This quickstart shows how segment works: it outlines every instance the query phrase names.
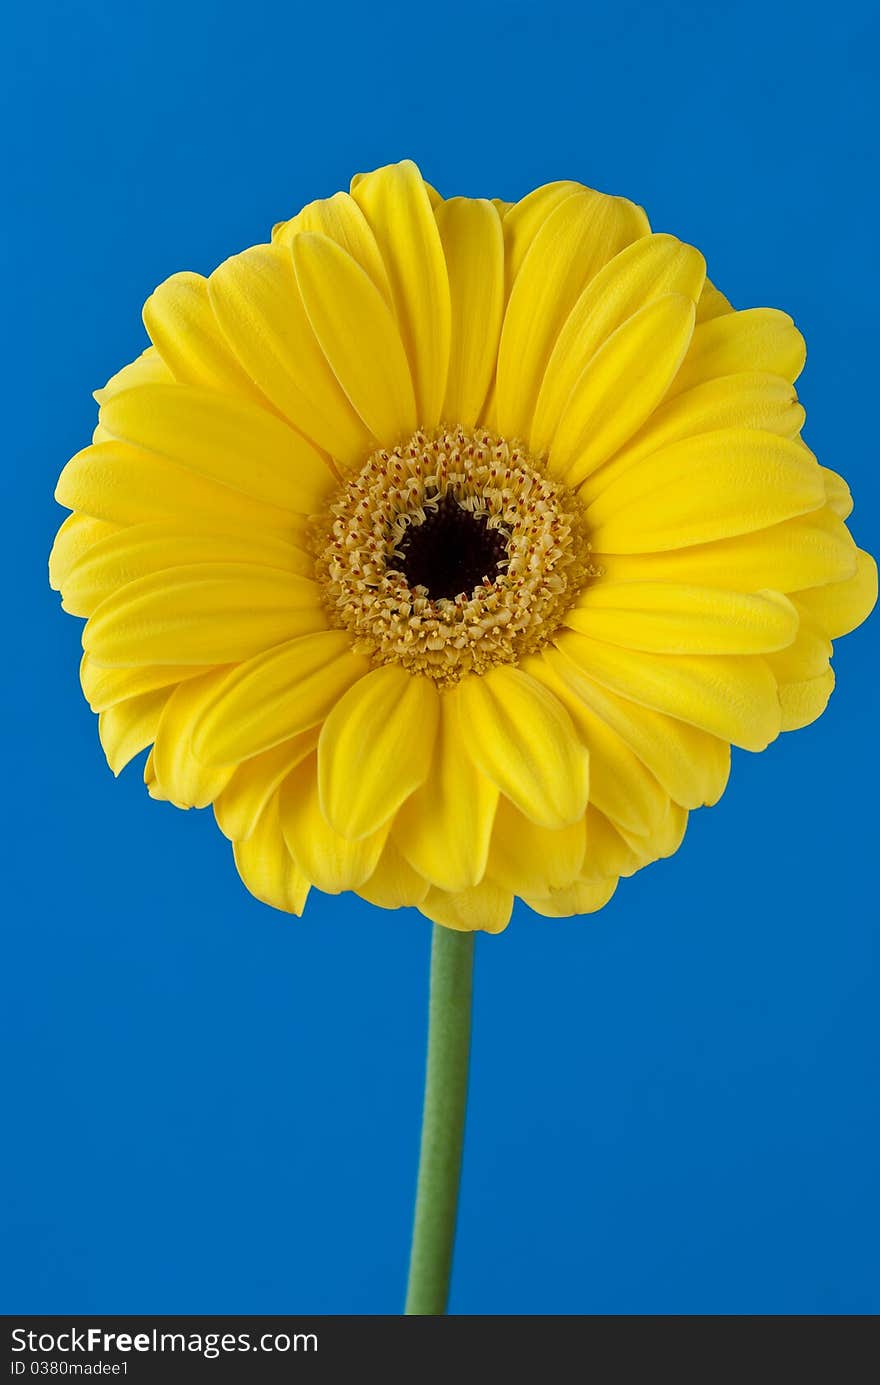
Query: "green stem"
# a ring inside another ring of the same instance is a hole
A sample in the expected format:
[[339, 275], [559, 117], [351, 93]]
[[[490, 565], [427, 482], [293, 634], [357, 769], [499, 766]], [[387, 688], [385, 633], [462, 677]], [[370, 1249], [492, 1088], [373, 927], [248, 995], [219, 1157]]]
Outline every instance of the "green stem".
[[474, 934], [434, 925], [432, 945], [427, 1065], [419, 1169], [406, 1308], [407, 1315], [443, 1315], [446, 1311], [449, 1289], [461, 1165], [469, 1060]]

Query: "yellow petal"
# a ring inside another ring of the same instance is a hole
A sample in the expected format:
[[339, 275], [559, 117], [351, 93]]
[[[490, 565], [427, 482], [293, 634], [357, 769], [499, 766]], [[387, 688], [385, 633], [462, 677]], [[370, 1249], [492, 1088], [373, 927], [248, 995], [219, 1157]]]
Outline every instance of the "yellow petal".
[[171, 372], [159, 355], [155, 347], [149, 346], [134, 361], [124, 366], [109, 379], [103, 388], [93, 392], [93, 397], [100, 406], [115, 393], [140, 385], [172, 381], [173, 377]]
[[872, 555], [857, 549], [857, 572], [846, 580], [812, 588], [800, 593], [798, 599], [810, 612], [831, 638], [838, 638], [854, 630], [866, 619], [876, 603], [878, 590], [877, 565]]
[[117, 441], [110, 441], [84, 448], [69, 461], [61, 473], [54, 496], [61, 504], [117, 526], [165, 519], [235, 532], [245, 530], [289, 533], [296, 520], [291, 511], [268, 506], [157, 455]]
[[843, 477], [828, 468], [822, 467], [822, 471], [828, 505], [842, 520], [846, 520], [853, 510], [853, 501], [849, 486]]
[[829, 581], [842, 581], [855, 572], [856, 548], [844, 524], [827, 506], [807, 515], [751, 533], [724, 540], [661, 553], [608, 555], [595, 553], [594, 558], [609, 583], [625, 582], [694, 583], [751, 591], [769, 588], [789, 593]]
[[324, 630], [298, 637], [256, 655], [229, 673], [211, 704], [207, 705], [194, 731], [194, 747], [206, 763], [220, 764], [241, 761], [267, 750], [312, 727], [319, 725], [346, 691], [370, 670], [368, 659], [352, 653], [348, 633], [336, 630]]
[[321, 810], [318, 792], [316, 755], [312, 755], [289, 774], [281, 791], [280, 803], [282, 828], [290, 851], [307, 876], [319, 889], [332, 894], [359, 888], [374, 874], [388, 835], [387, 826], [369, 836], [355, 841], [341, 836], [331, 828]]
[[95, 663], [88, 654], [84, 654], [80, 666], [80, 679], [84, 695], [92, 711], [97, 712], [103, 711], [119, 702], [159, 689], [169, 689], [174, 685], [210, 671], [210, 666], [164, 665], [150, 665], [133, 668], [107, 668]]
[[163, 688], [132, 697], [101, 712], [98, 719], [100, 741], [109, 766], [114, 775], [118, 775], [125, 766], [154, 740], [163, 709], [173, 692], [173, 688]]
[[448, 894], [432, 886], [418, 906], [421, 913], [432, 921], [458, 931], [484, 931], [495, 934], [504, 931], [512, 915], [513, 898], [511, 893], [492, 881], [484, 880], [477, 885], [463, 891]]
[[375, 870], [369, 879], [357, 889], [357, 893], [378, 907], [388, 909], [419, 905], [424, 900], [430, 884], [412, 868], [398, 850], [393, 841], [389, 839], [386, 843]]
[[562, 200], [537, 231], [511, 289], [499, 345], [496, 410], [497, 426], [509, 438], [527, 438], [543, 375], [559, 333], [582, 290], [603, 265], [628, 244], [649, 230], [644, 214], [631, 203], [585, 189]]
[[805, 417], [804, 410], [798, 402], [794, 386], [779, 376], [752, 372], [706, 381], [664, 402], [621, 450], [613, 465], [594, 479], [597, 488], [626, 466], [683, 439], [730, 428], [767, 431], [788, 438], [795, 438], [803, 426]]
[[562, 202], [574, 195], [585, 191], [583, 185], [570, 181], [559, 181], [536, 188], [519, 201], [507, 207], [503, 214], [503, 230], [505, 242], [505, 296], [508, 297], [513, 283], [517, 277], [533, 241], [546, 220]]
[[794, 602], [799, 616], [799, 626], [797, 636], [793, 643], [786, 648], [766, 656], [767, 663], [780, 683], [800, 681], [818, 676], [825, 671], [832, 653], [831, 643], [824, 631], [805, 606], [798, 600]]
[[694, 656], [650, 654], [627, 651], [572, 633], [558, 637], [555, 644], [597, 681], [633, 701], [675, 717], [749, 750], [763, 750], [779, 733], [779, 711], [775, 680], [765, 661], [758, 656]]
[[[542, 660], [582, 703], [622, 739], [675, 802], [689, 809], [717, 802], [726, 787], [730, 766], [730, 749], [727, 743], [679, 720], [623, 698], [597, 682], [558, 649], [550, 645], [542, 651]], [[613, 788], [620, 787], [612, 766], [611, 773], [605, 776]], [[608, 869], [601, 874], [623, 874], [621, 869]], [[621, 814], [612, 807], [612, 815], [619, 820]], [[591, 775], [595, 778], [595, 765], [591, 760]], [[602, 773], [600, 769], [600, 793], [602, 788]]]
[[693, 301], [698, 297], [705, 270], [705, 262], [698, 251], [670, 235], [647, 235], [625, 248], [598, 272], [580, 295], [562, 329], [552, 352], [538, 397], [530, 438], [531, 450], [542, 453], [548, 449], [572, 390], [584, 368], [606, 341], [630, 318], [649, 303], [669, 293], [681, 294]]
[[265, 807], [292, 770], [314, 751], [318, 737], [318, 728], [314, 727], [246, 761], [238, 767], [213, 804], [215, 818], [220, 829], [226, 837], [233, 841], [242, 841], [252, 834]]
[[298, 916], [302, 915], [310, 888], [310, 881], [291, 857], [282, 832], [279, 811], [279, 796], [276, 791], [265, 806], [254, 829], [247, 838], [234, 844], [234, 860], [240, 876], [250, 893], [263, 902], [279, 910]]
[[649, 303], [620, 326], [591, 359], [573, 387], [550, 445], [549, 465], [552, 472], [563, 477], [571, 485], [577, 485], [621, 447], [638, 430], [660, 402], [676, 374], [690, 341], [694, 319], [694, 303], [682, 295], [671, 293]]
[[781, 376], [790, 383], [797, 379], [804, 365], [805, 349], [803, 338], [788, 315], [773, 309], [756, 308], [722, 315], [701, 323], [694, 332], [690, 350], [672, 391], [678, 393], [714, 378], [745, 372], [759, 371]]
[[606, 884], [610, 877], [631, 876], [646, 863], [603, 813], [590, 804], [586, 817], [586, 851], [580, 879], [597, 884]]
[[450, 347], [451, 311], [448, 277], [441, 241], [427, 189], [415, 164], [407, 160], [361, 176], [352, 188], [352, 195], [367, 219], [379, 245], [389, 279], [400, 330], [412, 372], [419, 425], [430, 429], [439, 422], [446, 386]]
[[296, 575], [245, 564], [193, 564], [144, 577], [112, 594], [99, 606], [85, 627], [82, 646], [96, 661], [110, 666], [161, 663], [219, 664], [237, 662], [294, 637], [324, 628], [326, 621], [317, 584]]
[[783, 732], [800, 729], [814, 722], [824, 712], [834, 687], [835, 677], [830, 666], [825, 672], [814, 678], [800, 682], [780, 685], [779, 691]]
[[336, 832], [353, 839], [365, 837], [387, 823], [404, 801], [425, 781], [430, 768], [439, 714], [439, 697], [432, 679], [412, 675], [398, 665], [383, 665], [364, 676], [339, 699], [323, 725], [318, 748], [318, 778], [322, 811]]
[[651, 582], [616, 582], [601, 579], [590, 584], [564, 618], [566, 625], [592, 638], [627, 648], [675, 654], [740, 654], [761, 653], [782, 649], [793, 642], [798, 630], [798, 613], [787, 597], [772, 591], [750, 594], [719, 588]]
[[569, 716], [556, 697], [534, 678], [511, 666], [498, 666], [483, 677], [468, 677], [461, 682], [459, 691], [461, 720], [467, 729], [466, 748], [475, 764], [526, 817], [540, 826], [561, 828], [577, 820], [585, 810], [589, 790], [588, 757]]
[[144, 324], [163, 361], [177, 382], [231, 392], [265, 405], [265, 399], [241, 366], [225, 338], [211, 306], [207, 279], [196, 273], [182, 272], [173, 275], [162, 283], [146, 301], [143, 311]]
[[328, 237], [312, 233], [296, 235], [292, 243], [293, 260], [300, 290], [314, 333], [338, 381], [372, 435], [390, 447], [412, 435], [418, 424], [408, 362], [394, 318], [382, 294], [359, 264]]
[[491, 203], [483, 200], [458, 197], [443, 203], [437, 212], [437, 221], [447, 265], [451, 303], [451, 342], [449, 370], [442, 417], [448, 424], [472, 427], [479, 416], [494, 375], [504, 303], [504, 242], [500, 218]]
[[543, 895], [554, 889], [569, 885], [579, 876], [585, 855], [586, 831], [583, 818], [562, 829], [549, 829], [537, 826], [522, 815], [509, 801], [501, 797], [493, 829], [488, 874], [492, 880], [517, 895]]
[[192, 728], [206, 703], [214, 696], [218, 685], [225, 675], [225, 670], [220, 669], [182, 683], [174, 691], [165, 705], [156, 732], [148, 786], [152, 797], [169, 801], [179, 808], [205, 807], [223, 791], [232, 775], [234, 766], [207, 769], [194, 755], [192, 748]]
[[658, 831], [654, 834], [650, 847], [650, 860], [667, 858], [676, 852], [681, 844], [685, 834], [689, 815], [687, 811], [674, 803], [670, 803], [667, 813]]
[[116, 394], [101, 409], [106, 427], [119, 439], [154, 453], [264, 504], [308, 515], [317, 512], [337, 483], [317, 450], [304, 438], [272, 414], [245, 400], [189, 386], [156, 384]]
[[548, 689], [566, 709], [589, 756], [590, 772], [590, 800], [615, 823], [641, 835], [652, 832], [667, 810], [668, 798], [654, 777], [616, 731], [590, 708], [570, 679], [560, 674], [558, 663], [542, 658], [531, 658], [525, 662], [526, 669]]
[[364, 269], [389, 306], [393, 303], [388, 277], [376, 239], [356, 201], [348, 194], [340, 192], [327, 199], [315, 200], [284, 225], [277, 238], [278, 242], [290, 247], [298, 234], [304, 232], [318, 233], [330, 238]]
[[589, 481], [584, 491], [595, 551], [630, 553], [668, 550], [751, 532], [819, 508], [825, 503], [821, 471], [805, 450], [793, 442], [769, 434], [730, 429], [674, 444], [629, 468], [592, 501], [589, 495]]
[[444, 691], [440, 698], [440, 718], [431, 767], [425, 782], [403, 805], [395, 820], [393, 834], [403, 854], [417, 872], [440, 889], [458, 891], [478, 884], [485, 873], [493, 822], [498, 801], [498, 789], [477, 768], [466, 751], [466, 730], [461, 718], [459, 691], [454, 687]]
[[704, 322], [734, 311], [729, 301], [707, 277], [704, 283], [697, 307], [697, 323]]
[[[628, 868], [620, 873], [633, 874], [647, 865], [674, 854], [683, 840], [689, 817], [688, 811], [670, 800], [662, 817], [658, 819], [649, 833], [644, 835], [634, 834], [619, 824], [616, 825], [616, 831], [629, 850], [630, 854]], [[591, 862], [588, 837], [588, 849], [582, 879], [596, 879], [596, 873]]]
[[75, 615], [89, 616], [100, 602], [120, 587], [149, 574], [194, 563], [214, 562], [255, 564], [310, 577], [314, 571], [314, 560], [303, 550], [279, 535], [225, 534], [206, 531], [198, 532], [184, 525], [154, 522], [110, 531], [110, 536], [95, 544], [70, 570], [63, 585], [63, 608]]
[[348, 401], [331, 370], [312, 331], [299, 291], [289, 248], [257, 246], [225, 261], [212, 275], [209, 282], [210, 302], [230, 345], [246, 371], [276, 408], [310, 439], [346, 466], [360, 465], [373, 449], [372, 439]]
[[534, 912], [547, 917], [562, 918], [596, 912], [605, 906], [613, 895], [618, 883], [616, 877], [601, 881], [580, 881], [543, 897], [528, 897], [525, 901]]
[[479, 424], [490, 432], [496, 434], [498, 432], [495, 413], [496, 388], [495, 379], [493, 379], [479, 419]]
[[49, 559], [49, 579], [52, 590], [60, 590], [69, 572], [95, 544], [119, 531], [116, 526], [84, 514], [70, 514], [58, 529]]

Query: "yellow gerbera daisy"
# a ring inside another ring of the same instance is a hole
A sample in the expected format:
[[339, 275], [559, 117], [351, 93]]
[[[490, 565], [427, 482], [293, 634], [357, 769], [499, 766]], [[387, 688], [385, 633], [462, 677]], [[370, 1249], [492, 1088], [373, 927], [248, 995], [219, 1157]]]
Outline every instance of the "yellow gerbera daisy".
[[209, 276], [177, 273], [155, 290], [143, 312], [152, 345], [97, 393], [101, 413], [93, 442], [63, 469], [56, 498], [75, 512], [59, 528], [50, 574], [67, 611], [86, 618], [81, 681], [114, 773], [150, 744], [145, 776], [151, 795], [183, 807], [212, 805], [247, 888], [274, 907], [300, 914], [310, 888], [355, 892], [383, 907], [410, 905], [452, 929], [503, 930], [516, 895], [546, 916], [592, 912], [609, 900], [619, 878], [678, 848], [690, 809], [717, 801], [727, 782], [731, 744], [755, 751], [821, 714], [832, 690], [831, 640], [858, 625], [876, 600], [876, 567], [848, 535], [849, 490], [800, 440], [804, 416], [794, 388], [805, 345], [788, 315], [769, 309], [735, 311], [706, 278], [702, 254], [670, 235], [653, 234], [641, 207], [568, 181], [544, 186], [516, 204], [455, 197], [444, 202], [409, 161], [355, 178], [350, 193], [315, 202]]

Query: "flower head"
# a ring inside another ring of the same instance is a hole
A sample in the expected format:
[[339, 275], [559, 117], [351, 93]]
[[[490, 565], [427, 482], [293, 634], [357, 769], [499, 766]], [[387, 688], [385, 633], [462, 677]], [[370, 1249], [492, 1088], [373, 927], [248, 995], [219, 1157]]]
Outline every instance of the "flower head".
[[726, 786], [731, 744], [755, 751], [821, 715], [832, 689], [831, 641], [864, 620], [876, 597], [876, 567], [848, 535], [849, 491], [839, 476], [819, 465], [800, 437], [804, 416], [793, 386], [804, 362], [803, 339], [785, 314], [768, 309], [736, 311], [708, 280], [700, 252], [669, 235], [654, 235], [641, 208], [568, 181], [541, 187], [517, 204], [439, 197], [409, 161], [356, 178], [350, 192], [310, 204], [261, 244], [229, 259], [209, 277], [177, 273], [155, 290], [143, 312], [152, 345], [97, 393], [101, 416], [92, 443], [63, 469], [56, 498], [74, 512], [60, 527], [49, 568], [66, 610], [86, 618], [81, 676], [113, 772], [151, 745], [144, 774], [151, 795], [183, 807], [212, 805], [247, 888], [275, 907], [300, 914], [309, 890], [353, 891], [384, 907], [411, 905], [451, 928], [502, 930], [519, 895], [541, 914], [560, 916], [600, 909], [622, 877], [678, 848], [690, 809], [717, 801]]

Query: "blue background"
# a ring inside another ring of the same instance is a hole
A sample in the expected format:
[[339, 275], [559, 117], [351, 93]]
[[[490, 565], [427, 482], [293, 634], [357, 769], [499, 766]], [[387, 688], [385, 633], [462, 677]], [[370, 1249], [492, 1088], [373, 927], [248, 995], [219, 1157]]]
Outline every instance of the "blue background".
[[[3, 1153], [9, 1223], [1, 1308], [8, 1312], [397, 1312], [403, 1293], [420, 1112], [430, 926], [414, 913], [382, 914], [356, 899], [313, 897], [304, 922], [287, 921], [248, 898], [208, 812], [183, 814], [148, 800], [135, 766], [114, 783], [77, 684], [80, 629], [46, 588], [45, 559], [60, 514], [50, 498], [59, 468], [93, 428], [91, 391], [144, 345], [139, 306], [156, 284], [179, 267], [206, 271], [312, 198], [346, 186], [350, 174], [409, 154], [442, 191], [516, 198], [543, 181], [570, 176], [644, 203], [655, 226], [698, 244], [734, 303], [785, 306], [806, 333], [811, 354], [802, 382], [811, 446], [853, 483], [856, 537], [877, 551], [878, 482], [874, 419], [877, 202], [871, 86], [878, 35], [867, 3], [690, 4], [397, 4], [195, 3], [47, 3], [7, 15], [2, 127], [15, 141], [6, 179], [4, 307], [6, 648], [4, 773], [7, 1036], [12, 1052]], [[504, 936], [478, 939], [473, 1077], [452, 1310], [467, 1313], [866, 1313], [879, 1310], [877, 1178], [875, 623], [839, 645], [838, 690], [824, 719], [758, 757], [736, 754], [731, 787], [718, 809], [694, 815], [684, 850], [625, 885], [601, 917], [555, 923], [519, 912]]]

